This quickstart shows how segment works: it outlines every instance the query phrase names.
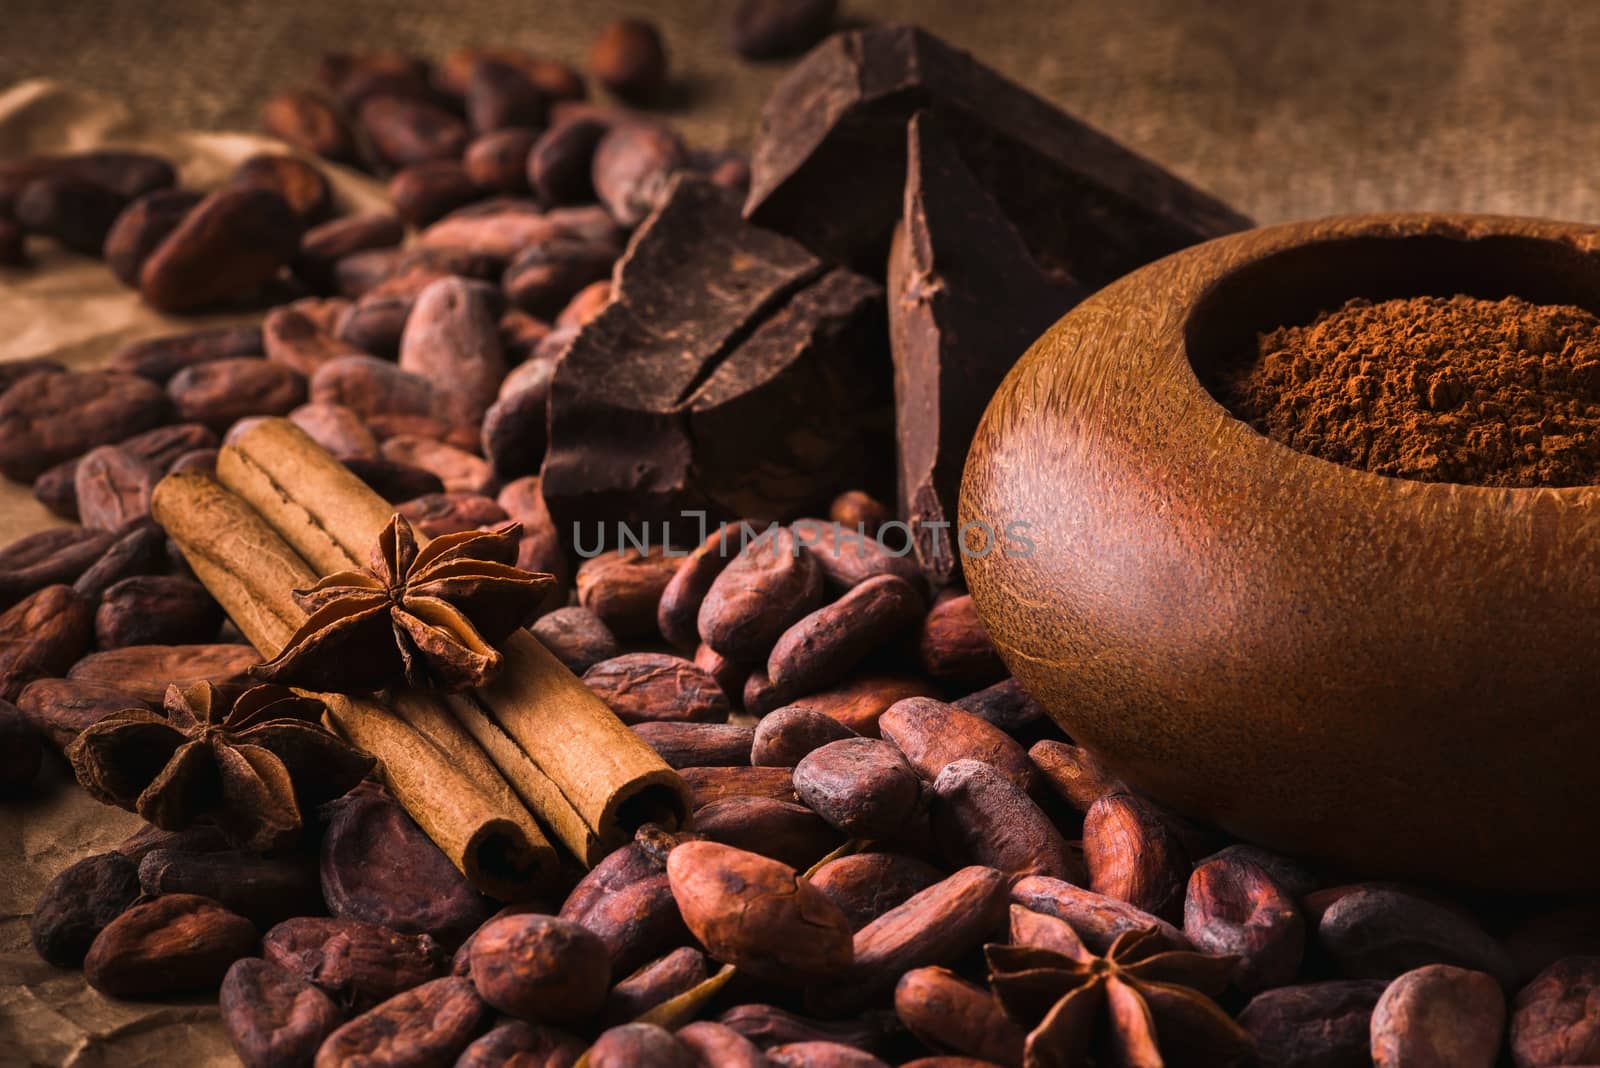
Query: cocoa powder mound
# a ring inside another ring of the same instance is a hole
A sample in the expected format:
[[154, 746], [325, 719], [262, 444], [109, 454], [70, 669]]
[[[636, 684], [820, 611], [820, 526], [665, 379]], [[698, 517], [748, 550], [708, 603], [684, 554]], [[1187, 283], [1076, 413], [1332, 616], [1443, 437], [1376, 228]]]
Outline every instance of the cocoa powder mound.
[[1260, 336], [1256, 358], [1218, 382], [1217, 396], [1233, 413], [1273, 439], [1313, 456], [1393, 477], [1503, 487], [1572, 486], [1600, 482], [1600, 317], [1572, 305], [1539, 305], [1516, 297], [1490, 300], [1459, 296], [1417, 297], [1375, 302], [1357, 298], [1305, 325], [1282, 327]]

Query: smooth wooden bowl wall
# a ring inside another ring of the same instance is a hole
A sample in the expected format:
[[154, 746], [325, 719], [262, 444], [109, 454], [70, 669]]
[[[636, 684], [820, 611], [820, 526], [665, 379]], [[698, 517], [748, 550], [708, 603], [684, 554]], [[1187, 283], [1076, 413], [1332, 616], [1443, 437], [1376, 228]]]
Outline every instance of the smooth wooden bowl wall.
[[1600, 887], [1600, 774], [1600, 488], [1504, 489], [1395, 480], [1316, 459], [1269, 440], [1227, 413], [1200, 381], [1233, 355], [1253, 353], [1255, 333], [1358, 297], [1464, 293], [1578, 303], [1600, 312], [1600, 228], [1488, 216], [1397, 215], [1337, 219], [1245, 232], [1184, 251], [1120, 280], [1076, 308], [1033, 346], [999, 388], [968, 456], [961, 505], [962, 522], [1029, 522], [1034, 551], [969, 556], [963, 563], [984, 622], [1013, 671], [1067, 731], [1149, 795], [1257, 842], [1361, 869], [1520, 890]]

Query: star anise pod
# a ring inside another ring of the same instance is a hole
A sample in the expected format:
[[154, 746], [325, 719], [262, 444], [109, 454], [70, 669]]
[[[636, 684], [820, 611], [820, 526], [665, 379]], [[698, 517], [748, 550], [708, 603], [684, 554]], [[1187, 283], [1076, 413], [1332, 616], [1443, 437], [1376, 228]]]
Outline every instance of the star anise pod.
[[410, 522], [397, 513], [381, 534], [369, 568], [332, 574], [307, 590], [293, 591], [298, 605], [311, 614], [276, 657], [252, 670], [259, 678], [320, 691], [367, 692], [392, 688], [403, 679], [409, 686], [455, 692], [483, 685], [498, 672], [503, 658], [494, 646], [531, 619], [554, 576], [516, 568], [520, 524], [512, 523], [493, 531], [472, 530], [438, 537], [419, 550]]
[[198, 822], [214, 822], [238, 846], [263, 851], [292, 844], [302, 828], [302, 809], [342, 795], [363, 778], [374, 765], [373, 758], [348, 744], [321, 725], [323, 704], [280, 686], [264, 685], [248, 689], [231, 704], [207, 682], [184, 688], [169, 686], [164, 700], [165, 716], [142, 708], [116, 712], [85, 729], [65, 751], [81, 784], [97, 799], [135, 812], [162, 829], [179, 830]]
[[1025, 1043], [1026, 1068], [1077, 1068], [1089, 1064], [1122, 1068], [1177, 1068], [1188, 1065], [1216, 1068], [1250, 1062], [1255, 1052], [1251, 1038], [1210, 999], [1227, 988], [1238, 958], [1185, 951], [1164, 951], [1164, 942], [1154, 930], [1124, 932], [1102, 957], [1088, 950], [1068, 923], [1015, 905], [1011, 911], [1011, 944], [985, 946], [992, 990], [1009, 1018], [1032, 1029]]

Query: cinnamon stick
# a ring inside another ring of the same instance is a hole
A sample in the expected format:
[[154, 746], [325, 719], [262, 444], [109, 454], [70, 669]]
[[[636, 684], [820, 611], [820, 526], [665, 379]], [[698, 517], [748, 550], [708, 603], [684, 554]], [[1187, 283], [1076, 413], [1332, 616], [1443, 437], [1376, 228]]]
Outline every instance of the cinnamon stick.
[[[544, 886], [555, 874], [557, 859], [549, 840], [491, 762], [442, 706], [425, 698], [407, 696], [393, 711], [373, 701], [320, 693], [333, 725], [354, 743], [380, 759], [390, 789], [423, 829], [480, 890], [502, 899], [515, 899]], [[202, 473], [184, 472], [168, 476], [155, 488], [151, 512], [179, 546], [194, 572], [264, 659], [281, 650], [306, 615], [291, 598], [291, 590], [313, 584], [317, 574], [245, 501]]]
[[[686, 820], [690, 796], [681, 778], [529, 633], [519, 630], [504, 644], [505, 666], [490, 686], [445, 699], [449, 709], [555, 837], [588, 865], [626, 842], [637, 827], [651, 821], [674, 827]], [[266, 419], [221, 451], [217, 465], [218, 479], [252, 505], [268, 523], [322, 575], [363, 564], [394, 509], [288, 420]]]

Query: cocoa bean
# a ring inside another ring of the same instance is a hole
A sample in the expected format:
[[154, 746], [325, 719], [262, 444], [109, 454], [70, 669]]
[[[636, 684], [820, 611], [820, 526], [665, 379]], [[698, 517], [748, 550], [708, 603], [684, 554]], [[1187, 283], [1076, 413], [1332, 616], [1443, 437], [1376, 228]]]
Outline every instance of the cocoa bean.
[[833, 26], [837, 5], [836, 0], [741, 0], [730, 19], [730, 46], [742, 57], [752, 60], [768, 60], [797, 55], [809, 49], [829, 33]]
[[99, 446], [115, 443], [164, 422], [169, 410], [168, 399], [159, 387], [137, 376], [110, 372], [40, 372], [19, 381], [0, 396], [0, 472], [14, 481], [29, 482], [49, 467]]
[[0, 700], [0, 798], [27, 796], [42, 766], [44, 754], [44, 738], [29, 719], [12, 702]]
[[953, 702], [954, 707], [974, 715], [1011, 734], [1028, 727], [1044, 718], [1045, 714], [1043, 707], [1023, 690], [1019, 681], [1014, 678], [1008, 678]]
[[767, 663], [767, 674], [776, 686], [802, 692], [812, 692], [842, 680], [865, 657], [917, 622], [923, 612], [922, 598], [910, 584], [893, 575], [881, 575], [857, 585], [838, 600], [808, 614], [786, 629], [771, 650]]
[[1600, 956], [1571, 956], [1558, 961], [1547, 968], [1519, 993], [1514, 1000], [1510, 1032], [1511, 1053], [1518, 1068], [1543, 1068], [1560, 1064], [1579, 1064], [1600, 1059], [1600, 1018], [1592, 1009], [1600, 982]]
[[[1520, 919], [1504, 937], [1503, 944], [1514, 964], [1518, 983], [1527, 983], [1551, 964], [1566, 956], [1600, 956], [1600, 903], [1586, 903], [1535, 909]], [[27, 712], [25, 691], [19, 705]]]
[[909, 551], [897, 555], [889, 550], [876, 536], [860, 528], [835, 521], [809, 519], [796, 522], [795, 528], [803, 533], [807, 546], [818, 561], [830, 586], [840, 590], [848, 590], [872, 578], [887, 575], [896, 575], [921, 592], [926, 586], [920, 568]]
[[27, 183], [18, 195], [13, 208], [14, 219], [25, 232], [50, 237], [72, 251], [96, 257], [100, 255], [108, 233], [128, 202], [126, 197], [96, 182], [66, 174], [53, 174], [39, 177]]
[[988, 990], [964, 980], [946, 968], [928, 967], [911, 970], [900, 977], [895, 989], [894, 1000], [896, 1015], [911, 1033], [930, 1048], [968, 1055], [1002, 1065], [1021, 1066], [1026, 1035], [1009, 1019]]
[[526, 570], [542, 571], [552, 574], [556, 580], [541, 607], [542, 611], [554, 609], [566, 604], [571, 578], [566, 551], [544, 500], [539, 479], [536, 475], [512, 480], [502, 488], [496, 500], [511, 518], [521, 523], [523, 530], [518, 556], [518, 566]]
[[179, 831], [169, 831], [147, 824], [119, 844], [117, 851], [137, 864], [152, 851], [164, 849], [176, 852], [201, 853], [228, 849], [232, 846], [219, 828], [204, 824], [192, 826]]
[[702, 645], [695, 650], [694, 663], [713, 678], [732, 702], [742, 701], [743, 690], [750, 673], [749, 667], [724, 657], [708, 646]]
[[140, 893], [137, 865], [119, 852], [110, 852], [87, 857], [64, 869], [51, 880], [35, 905], [30, 920], [30, 934], [33, 947], [40, 957], [57, 967], [74, 968], [80, 966], [94, 939], [108, 924], [132, 905]]
[[536, 637], [571, 671], [581, 674], [597, 663], [617, 656], [621, 650], [615, 637], [595, 613], [582, 606], [571, 606], [557, 609], [541, 617], [530, 628]]
[[79, 459], [73, 458], [55, 465], [41, 473], [33, 482], [32, 491], [34, 498], [53, 514], [61, 518], [76, 522], [78, 515], [75, 487], [75, 478]]
[[306, 311], [294, 304], [272, 310], [263, 321], [262, 333], [267, 359], [308, 377], [331, 361], [345, 357], [365, 355], [363, 350], [323, 329]]
[[634, 724], [633, 730], [672, 767], [713, 766], [740, 766], [749, 765], [754, 728], [737, 724], [675, 721], [646, 721]]
[[667, 871], [674, 897], [688, 927], [713, 958], [736, 966], [751, 975], [787, 985], [840, 976], [851, 963], [851, 935], [846, 919], [832, 901], [813, 888], [789, 866], [754, 853], [713, 842], [695, 841], [682, 844], [668, 856]]
[[559, 356], [571, 343], [577, 329], [587, 325], [596, 318], [612, 302], [613, 292], [609, 279], [592, 283], [579, 291], [560, 312], [555, 320], [552, 341], [560, 343], [561, 347], [554, 355]]
[[859, 1007], [892, 987], [902, 974], [917, 967], [951, 964], [989, 938], [1006, 923], [1007, 911], [1007, 877], [993, 868], [974, 866], [963, 868], [903, 902], [854, 933], [854, 960], [846, 982], [812, 989], [808, 999], [819, 1011], [830, 1012]]
[[698, 616], [701, 604], [715, 579], [733, 559], [737, 542], [732, 535], [737, 526], [722, 525], [683, 560], [663, 590], [657, 608], [657, 626], [662, 636], [679, 649], [689, 651], [701, 645], [698, 629]]
[[139, 863], [139, 880], [145, 894], [153, 898], [168, 894], [189, 894], [207, 898], [263, 927], [291, 916], [322, 911], [323, 906], [314, 859], [292, 855], [265, 857], [242, 851], [193, 852], [158, 849], [148, 852]]
[[1254, 1040], [1262, 1065], [1301, 1068], [1337, 1068], [1369, 1064], [1369, 1029], [1372, 1012], [1386, 986], [1382, 981], [1330, 981], [1274, 989], [1256, 995], [1238, 1016], [1238, 1023]]
[[376, 292], [369, 292], [358, 297], [336, 325], [335, 334], [339, 340], [363, 352], [389, 359], [397, 358], [405, 325], [417, 301], [414, 295], [399, 295]]
[[202, 585], [190, 578], [168, 575], [144, 575], [121, 579], [107, 590], [95, 614], [96, 643], [104, 650], [128, 645], [203, 642], [215, 636], [223, 621], [222, 609]]
[[1239, 860], [1260, 867], [1287, 894], [1293, 899], [1302, 899], [1316, 890], [1319, 883], [1317, 877], [1299, 863], [1265, 848], [1245, 843], [1236, 843], [1208, 855], [1205, 859], [1220, 859]]
[[811, 876], [812, 884], [836, 903], [846, 916], [853, 931], [857, 931], [916, 894], [938, 883], [942, 874], [926, 862], [902, 854], [874, 852], [849, 855], [827, 862]]
[[976, 606], [969, 594], [943, 598], [935, 604], [924, 620], [917, 639], [918, 657], [925, 671], [934, 678], [951, 685], [970, 687], [985, 686], [1004, 677], [1007, 671], [978, 617]]
[[887, 838], [898, 832], [922, 801], [922, 782], [893, 745], [877, 739], [847, 738], [827, 743], [804, 756], [793, 768], [794, 793], [826, 821], [849, 836], [863, 838]]
[[443, 492], [430, 494], [403, 502], [398, 506], [397, 511], [411, 521], [419, 532], [430, 538], [440, 537], [446, 534], [502, 524], [509, 519], [504, 510], [491, 498], [479, 494]]
[[372, 490], [391, 503], [438, 495], [442, 492], [442, 483], [430, 472], [381, 458], [348, 457], [344, 459], [345, 465]]
[[191, 366], [217, 359], [263, 354], [264, 346], [261, 329], [257, 326], [216, 328], [153, 338], [132, 343], [121, 348], [107, 361], [106, 370], [135, 375], [163, 385], [177, 372]]
[[264, 153], [248, 157], [236, 168], [229, 182], [231, 186], [269, 190], [281, 196], [301, 222], [308, 225], [318, 223], [332, 208], [332, 192], [327, 180], [317, 167], [291, 155]]
[[317, 74], [319, 81], [331, 91], [345, 108], [355, 110], [372, 95], [385, 94], [411, 99], [426, 100], [432, 97], [429, 66], [426, 60], [392, 49], [374, 49], [357, 52], [324, 52], [319, 60]]
[[606, 998], [603, 1019], [612, 1024], [633, 1020], [658, 1005], [693, 988], [709, 976], [706, 956], [696, 948], [684, 946], [642, 967], [616, 984]]
[[799, 870], [807, 868], [840, 844], [840, 836], [816, 813], [802, 805], [763, 797], [731, 797], [705, 805], [695, 812], [694, 830], [706, 839], [768, 857]]
[[81, 731], [116, 711], [142, 706], [136, 699], [129, 697], [113, 686], [79, 682], [61, 678], [46, 678], [33, 681], [24, 688], [17, 701], [17, 705], [22, 714], [37, 731], [58, 749], [66, 749]]
[[1184, 905], [1184, 933], [1197, 949], [1207, 953], [1236, 956], [1240, 960], [1233, 980], [1246, 994], [1288, 984], [1299, 971], [1305, 943], [1305, 922], [1294, 900], [1266, 871], [1245, 858], [1217, 855], [1196, 866], [1189, 880]]
[[595, 190], [591, 174], [593, 159], [598, 144], [612, 123], [596, 118], [580, 118], [550, 126], [537, 140], [526, 157], [526, 182], [545, 207], [586, 203], [595, 199]]
[[468, 140], [468, 129], [461, 119], [426, 101], [393, 95], [374, 95], [360, 106], [358, 114], [360, 124], [378, 155], [391, 167], [399, 168], [432, 160], [459, 158]]
[[829, 506], [829, 520], [853, 532], [858, 531], [866, 535], [875, 537], [884, 523], [894, 518], [893, 512], [882, 502], [864, 491], [850, 490], [837, 495]]
[[1091, 890], [1129, 903], [1142, 910], [1176, 922], [1182, 915], [1185, 885], [1193, 866], [1186, 849], [1166, 814], [1151, 803], [1130, 794], [1111, 794], [1096, 801], [1086, 813], [1083, 832], [1083, 849]]
[[597, 935], [605, 945], [613, 974], [627, 975], [645, 963], [686, 942], [689, 936], [666, 874], [660, 873], [641, 878], [600, 897], [578, 917], [569, 917], [564, 905], [563, 918], [572, 918]]
[[795, 1043], [817, 1041], [831, 1042], [876, 1052], [884, 1052], [886, 1035], [884, 1030], [865, 1020], [818, 1020], [798, 1015], [772, 1005], [757, 1003], [747, 1003], [728, 1009], [718, 1018], [718, 1022], [744, 1037], [761, 1049]]
[[475, 936], [470, 959], [471, 979], [479, 994], [490, 1006], [514, 1016], [544, 1023], [580, 1023], [597, 1012], [605, 999], [611, 976], [603, 942], [593, 933], [576, 923], [542, 915], [526, 914], [503, 917], [489, 923]]
[[586, 95], [582, 78], [567, 65], [558, 61], [533, 55], [513, 47], [473, 45], [458, 48], [447, 55], [435, 73], [434, 83], [441, 91], [462, 99], [467, 93], [473, 68], [480, 59], [491, 58], [500, 62], [517, 66], [551, 101], [580, 100]]
[[[539, 241], [549, 240], [567, 232], [561, 221], [539, 211], [533, 202], [505, 203], [504, 197], [464, 208], [434, 223], [421, 232], [416, 247], [422, 249], [446, 249], [489, 256], [501, 269], [524, 248]], [[485, 209], [488, 204], [494, 205], [494, 210]]]
[[1076, 810], [1086, 812], [1103, 797], [1126, 792], [1126, 787], [1102, 767], [1092, 753], [1078, 746], [1050, 739], [1038, 741], [1030, 750], [1028, 755], [1048, 786]]
[[592, 1068], [635, 1068], [646, 1064], [655, 1068], [700, 1068], [696, 1057], [669, 1032], [653, 1024], [630, 1023], [608, 1029], [599, 1036], [587, 1054], [587, 1064]]
[[336, 265], [345, 258], [365, 251], [394, 249], [403, 240], [404, 230], [400, 220], [393, 214], [379, 212], [336, 218], [307, 230], [302, 236], [294, 264], [295, 273], [324, 292], [336, 289]]
[[784, 1068], [889, 1068], [887, 1063], [876, 1056], [843, 1044], [828, 1042], [806, 1042], [773, 1047], [765, 1052], [771, 1062]]
[[715, 1065], [719, 1068], [770, 1068], [771, 1063], [753, 1042], [723, 1024], [701, 1020], [688, 1025], [676, 1031], [676, 1037], [698, 1057], [703, 1066]]
[[161, 242], [174, 231], [186, 216], [203, 198], [202, 194], [187, 190], [158, 190], [135, 199], [120, 212], [106, 233], [101, 253], [113, 275], [126, 286], [136, 289], [142, 264]]
[[482, 56], [472, 65], [465, 95], [466, 114], [472, 131], [478, 136], [513, 127], [542, 127], [546, 122], [548, 103], [545, 95], [520, 63], [502, 61], [492, 56]]
[[495, 399], [500, 382], [507, 375], [492, 298], [485, 288], [459, 278], [445, 278], [430, 284], [419, 295], [402, 335], [398, 367], [426, 379], [439, 394], [440, 414], [463, 424], [478, 424]]
[[471, 453], [432, 438], [404, 435], [386, 437], [381, 446], [382, 458], [431, 472], [438, 477], [446, 492], [482, 495], [495, 489], [495, 480], [487, 462]]
[[648, 636], [655, 631], [657, 609], [661, 594], [684, 557], [668, 555], [658, 544], [645, 551], [630, 547], [592, 557], [581, 564], [576, 575], [577, 593], [580, 604], [594, 612], [620, 639]]
[[993, 765], [1021, 789], [1031, 792], [1035, 787], [1037, 773], [1025, 750], [1004, 732], [973, 715], [963, 712], [944, 702], [929, 698], [915, 697], [899, 701], [881, 715], [878, 725], [883, 737], [895, 744], [924, 779], [934, 781], [946, 765], [956, 760], [979, 760]]
[[783, 632], [820, 605], [823, 595], [822, 571], [814, 556], [802, 546], [794, 530], [778, 526], [749, 541], [712, 582], [701, 603], [697, 622], [701, 640], [726, 657], [751, 663], [763, 661]]
[[508, 1065], [517, 1068], [572, 1068], [585, 1052], [585, 1043], [574, 1036], [553, 1028], [512, 1021], [498, 1026], [470, 1044], [455, 1063], [454, 1068], [503, 1068]]
[[398, 215], [409, 225], [421, 227], [480, 197], [483, 190], [457, 159], [434, 159], [409, 165], [396, 172], [389, 182], [388, 193]]
[[290, 89], [272, 96], [263, 104], [260, 114], [262, 128], [268, 133], [295, 148], [336, 162], [353, 163], [358, 161], [359, 154], [353, 134], [331, 105], [315, 93], [305, 89]]
[[1011, 779], [993, 765], [973, 760], [958, 760], [946, 765], [935, 781], [934, 831], [937, 839], [953, 859], [990, 866], [1013, 876], [1040, 875], [1076, 882], [1084, 882], [1084, 866], [1048, 817]]
[[1373, 887], [1358, 889], [1340, 898], [1324, 912], [1318, 925], [1318, 940], [1346, 978], [1388, 979], [1424, 965], [1439, 963], [1487, 972], [1507, 987], [1514, 979], [1512, 963], [1500, 944], [1467, 915], [1399, 889]]
[[180, 456], [197, 449], [216, 447], [219, 442], [217, 435], [203, 425], [196, 423], [179, 423], [153, 429], [129, 438], [119, 443], [118, 447], [126, 453], [147, 463], [158, 472], [165, 473]]
[[509, 265], [502, 279], [502, 286], [512, 305], [538, 316], [553, 317], [584, 287], [610, 277], [614, 263], [622, 251], [619, 246], [606, 242], [596, 243], [575, 238], [559, 237], [527, 247]]
[[84, 979], [98, 992], [113, 997], [150, 997], [218, 987], [231, 963], [251, 953], [258, 941], [255, 925], [206, 898], [187, 894], [172, 894], [129, 907], [104, 927], [94, 939], [83, 961]]
[[0, 266], [9, 267], [22, 267], [28, 263], [26, 248], [26, 237], [20, 226], [14, 221], [4, 215], [0, 215]]
[[8, 605], [46, 586], [71, 582], [99, 559], [114, 539], [109, 532], [88, 530], [80, 526], [43, 530], [23, 537], [0, 550], [0, 605]]
[[692, 809], [697, 810], [722, 799], [744, 797], [763, 797], [791, 803], [795, 800], [791, 768], [753, 767], [691, 767], [679, 769], [679, 774], [690, 788], [692, 797]]
[[614, 123], [603, 135], [595, 147], [591, 168], [591, 177], [596, 196], [621, 226], [630, 227], [638, 225], [664, 197], [673, 174], [687, 163], [687, 154], [682, 143], [672, 131], [663, 125], [645, 120], [629, 119]]
[[148, 515], [150, 496], [159, 474], [151, 465], [114, 445], [105, 445], [90, 451], [79, 460], [74, 470], [74, 496], [80, 521], [88, 528], [116, 531], [131, 521]]
[[16, 198], [27, 184], [37, 178], [50, 175], [63, 175], [104, 186], [130, 200], [155, 190], [173, 185], [176, 180], [176, 173], [171, 163], [161, 157], [139, 152], [100, 150], [59, 155], [28, 156], [0, 163], [0, 213], [9, 214]]
[[179, 312], [252, 295], [288, 263], [297, 251], [302, 226], [289, 205], [280, 195], [265, 189], [231, 187], [210, 193], [146, 259], [140, 272], [139, 287], [145, 299], [162, 312]]
[[73, 681], [96, 683], [120, 689], [136, 701], [160, 708], [168, 685], [184, 688], [205, 680], [215, 688], [238, 690], [253, 683], [248, 674], [249, 669], [260, 662], [258, 654], [248, 645], [228, 643], [187, 645], [136, 645], [93, 653], [78, 660], [66, 674]]
[[640, 18], [619, 18], [604, 26], [591, 45], [588, 60], [589, 72], [605, 87], [624, 100], [641, 101], [659, 93], [666, 83], [668, 62], [665, 48], [659, 31], [653, 23]]
[[220, 433], [226, 431], [236, 421], [249, 416], [286, 415], [306, 400], [307, 387], [305, 377], [293, 368], [263, 359], [247, 357], [215, 360], [179, 371], [169, 382], [166, 389], [180, 418], [201, 423]]
[[691, 662], [680, 657], [654, 653], [629, 653], [596, 664], [583, 673], [584, 684], [605, 702], [623, 722], [633, 724], [656, 720], [668, 720], [698, 723], [723, 723], [731, 713], [728, 700], [714, 679]]
[[330, 361], [319, 368], [311, 377], [309, 395], [310, 402], [339, 404], [349, 408], [366, 420], [379, 415], [405, 414], [431, 416], [437, 413], [432, 387], [428, 380], [377, 358], [352, 356]]
[[223, 978], [219, 995], [219, 1006], [223, 1024], [233, 1048], [246, 1068], [281, 1068], [310, 1065], [320, 1045], [340, 1024], [344, 1017], [328, 996], [306, 981], [263, 959], [245, 958], [235, 962]]
[[68, 586], [51, 585], [30, 594], [0, 614], [0, 700], [15, 702], [28, 684], [36, 679], [64, 675], [88, 649], [93, 635], [93, 605]]
[[375, 437], [354, 411], [342, 405], [319, 403], [311, 403], [300, 406], [289, 413], [288, 418], [321, 446], [340, 458], [358, 457], [372, 459], [378, 456], [378, 444]]
[[463, 939], [487, 917], [491, 909], [444, 853], [423, 833], [399, 804], [382, 792], [357, 789], [329, 807], [334, 811], [322, 843], [320, 872], [323, 897], [332, 916], [382, 925], [404, 933], [426, 933], [450, 945]]
[[1441, 965], [1431, 965], [1404, 974], [1389, 985], [1375, 1007], [1370, 1026], [1372, 1061], [1377, 1068], [1492, 1068], [1496, 1064], [1505, 1028], [1505, 997], [1495, 979], [1487, 974]]
[[741, 703], [745, 712], [759, 719], [792, 700], [796, 695], [773, 684], [763, 668], [755, 668], [747, 675], [741, 696]]
[[169, 565], [165, 534], [147, 517], [133, 524], [107, 548], [97, 561], [82, 573], [72, 585], [78, 595], [91, 603], [99, 602], [113, 585], [129, 577], [149, 574]]
[[589, 911], [613, 894], [644, 879], [664, 874], [664, 862], [636, 841], [607, 855], [576, 884], [563, 904], [559, 914], [560, 918], [582, 923]]
[[13, 385], [32, 375], [44, 372], [59, 373], [67, 370], [64, 364], [56, 360], [42, 357], [32, 357], [23, 359], [0, 361], [0, 394]]
[[393, 277], [408, 254], [400, 247], [379, 247], [355, 252], [337, 259], [331, 266], [333, 291], [346, 298], [356, 300], [362, 297], [377, 294], [380, 287]]
[[489, 1014], [468, 979], [451, 976], [436, 979], [396, 996], [336, 1029], [322, 1044], [315, 1059], [315, 1068], [350, 1068], [357, 1065], [369, 1068], [453, 1064], [474, 1038]]
[[1167, 949], [1184, 950], [1193, 948], [1185, 935], [1170, 923], [1122, 901], [1101, 895], [1056, 878], [1031, 876], [1016, 881], [1011, 890], [1011, 901], [1032, 911], [1054, 916], [1068, 923], [1091, 951], [1104, 955], [1119, 935], [1133, 931], [1153, 929], [1159, 940], [1158, 944]]
[[484, 134], [474, 139], [466, 148], [462, 161], [469, 178], [482, 189], [514, 194], [526, 194], [528, 190], [527, 163], [529, 155], [540, 134], [538, 129], [526, 126], [508, 126]]
[[521, 366], [541, 373], [542, 381], [533, 387], [502, 395], [485, 413], [482, 430], [482, 448], [497, 477], [510, 479], [536, 471], [546, 445], [545, 417], [550, 377], [554, 369], [546, 360], [536, 359]]
[[511, 307], [501, 315], [498, 326], [508, 362], [515, 366], [501, 386], [499, 396], [502, 400], [509, 395], [508, 384], [534, 354], [539, 345], [551, 332], [551, 324]]
[[283, 921], [270, 929], [263, 939], [263, 957], [320, 988], [342, 1006], [359, 1013], [404, 991], [445, 974], [446, 954], [429, 934], [405, 934], [380, 925], [355, 920], [326, 917], [300, 917]]

